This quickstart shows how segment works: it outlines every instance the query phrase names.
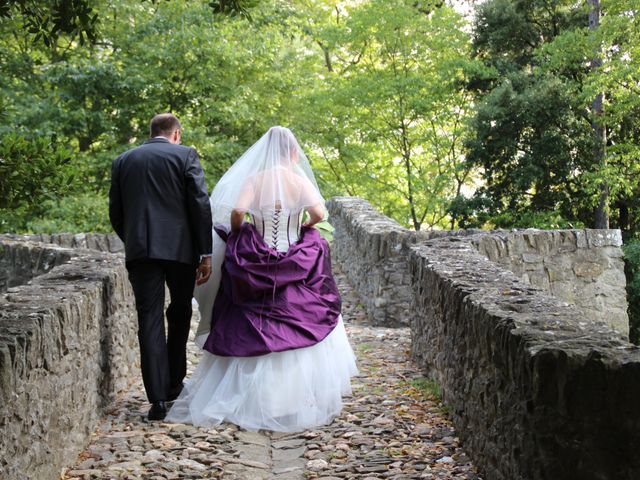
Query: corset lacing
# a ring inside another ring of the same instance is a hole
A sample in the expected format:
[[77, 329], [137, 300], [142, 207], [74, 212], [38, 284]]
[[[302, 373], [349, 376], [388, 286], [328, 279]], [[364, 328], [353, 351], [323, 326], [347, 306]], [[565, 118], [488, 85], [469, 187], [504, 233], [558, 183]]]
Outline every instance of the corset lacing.
[[280, 222], [282, 210], [277, 208], [273, 211], [272, 218], [272, 230], [271, 234], [272, 240], [271, 247], [275, 249], [279, 248], [278, 247], [279, 233]]
[[273, 279], [273, 284], [270, 292], [264, 290], [262, 302], [263, 306], [260, 308], [258, 316], [259, 322], [257, 327], [261, 332], [263, 321], [267, 319], [263, 317], [265, 302], [270, 295], [272, 304], [275, 300], [278, 281], [278, 257], [285, 254], [293, 243], [299, 239], [301, 211], [293, 212], [284, 208], [283, 210], [279, 204], [272, 209], [265, 209], [252, 215], [252, 221], [263, 240], [270, 250], [267, 256], [267, 276]]

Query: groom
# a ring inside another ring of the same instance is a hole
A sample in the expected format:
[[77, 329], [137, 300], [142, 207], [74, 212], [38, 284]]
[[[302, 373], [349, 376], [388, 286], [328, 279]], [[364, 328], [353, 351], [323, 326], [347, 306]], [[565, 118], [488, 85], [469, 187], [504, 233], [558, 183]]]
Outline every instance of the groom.
[[[182, 389], [182, 381], [186, 374], [186, 348], [192, 312], [191, 304], [194, 284], [206, 283], [211, 273], [212, 231], [211, 210], [202, 169], [195, 149], [180, 145], [181, 127], [177, 118], [170, 113], [153, 116], [150, 126], [150, 138], [142, 145], [125, 152], [113, 161], [109, 208], [111, 224], [125, 245], [126, 264], [136, 303], [142, 374], [147, 396], [152, 405], [148, 414], [149, 420], [162, 420], [166, 415], [166, 402], [176, 399]], [[170, 303], [166, 312], [168, 332], [165, 338], [164, 314], [165, 281], [170, 293]]]

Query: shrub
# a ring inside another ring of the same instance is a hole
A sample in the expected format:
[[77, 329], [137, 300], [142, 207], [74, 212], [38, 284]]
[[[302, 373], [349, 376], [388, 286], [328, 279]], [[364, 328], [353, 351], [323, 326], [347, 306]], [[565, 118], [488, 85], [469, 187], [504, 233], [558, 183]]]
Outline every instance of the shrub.
[[628, 309], [630, 328], [630, 340], [636, 344], [640, 344], [640, 240], [633, 240], [626, 244], [623, 248], [625, 256], [625, 272], [627, 279], [627, 291]]
[[91, 192], [45, 201], [43, 214], [26, 222], [26, 230], [33, 233], [75, 233], [84, 232], [107, 233], [112, 232], [108, 215], [108, 201], [107, 196]]
[[524, 229], [528, 228], [549, 229], [563, 229], [584, 228], [584, 223], [577, 221], [570, 221], [562, 217], [560, 213], [553, 211], [539, 211], [535, 212], [529, 211], [518, 213], [505, 212], [493, 217], [490, 221], [496, 228], [517, 228]]
[[583, 228], [585, 224], [576, 220], [569, 220], [563, 217], [559, 212], [550, 210], [538, 211], [531, 209], [519, 211], [507, 210], [501, 205], [496, 205], [494, 201], [484, 196], [475, 196], [468, 198], [461, 196], [457, 196], [450, 203], [447, 210], [448, 214], [454, 219], [459, 228], [483, 228], [487, 229], [498, 228], [509, 229], [513, 228], [524, 229], [528, 228], [549, 229], [562, 229]]
[[76, 180], [76, 173], [71, 161], [71, 154], [69, 150], [56, 144], [54, 139], [40, 138], [29, 139], [14, 133], [7, 133], [0, 136], [0, 231], [13, 231], [18, 232], [27, 230], [27, 220], [43, 213], [47, 203], [61, 197], [73, 190]]

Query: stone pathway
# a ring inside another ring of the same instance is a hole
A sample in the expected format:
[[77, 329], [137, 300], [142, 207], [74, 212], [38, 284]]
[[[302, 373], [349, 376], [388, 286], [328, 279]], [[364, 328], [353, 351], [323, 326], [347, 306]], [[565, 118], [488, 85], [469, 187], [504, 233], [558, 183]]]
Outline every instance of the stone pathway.
[[[147, 406], [141, 381], [137, 381], [126, 395], [118, 400], [94, 434], [90, 445], [69, 468], [63, 470], [60, 480], [93, 479], [138, 479], [151, 480], [216, 478], [232, 480], [275, 479], [279, 480], [310, 479], [334, 480], [341, 479], [439, 479], [482, 480], [460, 446], [451, 423], [446, 417], [446, 409], [438, 400], [435, 386], [425, 381], [409, 359], [409, 329], [390, 329], [368, 326], [365, 315], [343, 277], [338, 274], [337, 279], [343, 294], [343, 315], [348, 333], [357, 356], [361, 376], [352, 380], [353, 396], [345, 399], [343, 413], [328, 426], [299, 433], [247, 432], [227, 423], [213, 429], [146, 421]], [[190, 370], [197, 361], [198, 352], [194, 346], [189, 355]]]

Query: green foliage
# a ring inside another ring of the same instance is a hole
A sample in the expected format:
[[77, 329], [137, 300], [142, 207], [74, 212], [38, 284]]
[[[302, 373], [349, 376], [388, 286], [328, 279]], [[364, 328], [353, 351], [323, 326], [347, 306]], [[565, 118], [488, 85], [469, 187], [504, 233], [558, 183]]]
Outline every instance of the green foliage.
[[97, 33], [98, 16], [88, 0], [50, 0], [46, 2], [34, 0], [1, 0], [0, 5], [0, 16], [5, 22], [13, 18], [19, 18], [28, 33], [32, 35], [36, 42], [41, 42], [48, 47], [52, 46], [60, 36], [65, 35], [78, 40], [82, 46], [87, 40], [91, 42], [96, 41]]
[[455, 222], [459, 228], [465, 229], [474, 228], [483, 228], [489, 221], [492, 216], [490, 212], [494, 211], [492, 200], [485, 196], [475, 195], [469, 198], [462, 195], [458, 195], [452, 199], [447, 208], [448, 213]]
[[20, 15], [13, 14], [0, 31], [7, 45], [0, 52], [0, 63], [6, 66], [0, 79], [0, 101], [6, 116], [0, 119], [0, 134], [18, 129], [36, 137], [54, 135], [72, 150], [74, 162], [82, 166], [83, 191], [106, 195], [111, 160], [121, 152], [146, 138], [148, 121], [156, 112], [173, 111], [183, 122], [183, 143], [198, 148], [210, 188], [237, 157], [275, 123], [290, 126], [303, 142], [325, 196], [351, 194], [364, 196], [386, 213], [415, 228], [450, 225], [446, 205], [471, 179], [471, 169], [465, 164], [463, 143], [472, 96], [464, 89], [466, 70], [478, 72], [478, 65], [468, 59], [470, 42], [460, 15], [436, 2], [381, 1], [311, 2], [254, 1], [150, 1], [118, 0], [91, 4], [99, 16], [96, 41], [85, 47], [73, 41], [71, 33], [47, 48], [22, 30]]
[[477, 137], [470, 143], [469, 161], [483, 169], [485, 184], [477, 194], [485, 194], [497, 201], [498, 206], [517, 211], [546, 209], [557, 209], [569, 216], [575, 197], [580, 195], [578, 173], [588, 167], [592, 154], [592, 136], [590, 124], [575, 118], [573, 96], [562, 82], [551, 76], [535, 77], [520, 73], [510, 75], [487, 94], [479, 105], [473, 125]]
[[421, 392], [422, 395], [427, 399], [437, 401], [442, 401], [441, 387], [437, 381], [432, 379], [426, 378], [419, 378], [411, 380], [410, 384]]
[[[607, 185], [608, 204], [617, 210], [611, 214], [612, 225], [632, 232], [637, 226], [639, 189], [637, 181], [640, 129], [637, 83], [640, 76], [640, 37], [638, 4], [630, 0], [607, 0], [602, 2], [603, 15], [601, 25], [595, 30], [588, 29], [587, 3], [562, 0], [525, 2], [518, 0], [488, 0], [478, 7], [474, 36], [475, 57], [487, 66], [484, 75], [472, 79], [468, 87], [480, 95], [471, 127], [473, 134], [469, 144], [468, 162], [482, 170], [483, 185], [476, 192], [476, 197], [490, 199], [485, 217], [495, 217], [495, 224], [507, 224], [513, 219], [531, 218], [537, 212], [555, 212], [565, 220], [559, 223], [594, 225], [594, 212], [599, 202], [603, 185]], [[604, 158], [599, 157], [599, 144], [593, 132], [594, 121], [606, 129], [607, 139]], [[604, 115], [595, 117], [591, 103], [601, 91], [605, 93]], [[599, 56], [601, 67], [594, 61]]]
[[[468, 162], [482, 169], [484, 183], [475, 196], [491, 199], [489, 216], [498, 216], [493, 220], [496, 225], [515, 227], [516, 219], [536, 220], [540, 212], [558, 212], [558, 218], [574, 219], [578, 213], [575, 209], [576, 201], [586, 203], [588, 197], [581, 174], [590, 170], [593, 160], [593, 136], [580, 95], [580, 78], [585, 72], [584, 62], [574, 66], [573, 76], [558, 75], [559, 68], [550, 61], [548, 66], [540, 52], [565, 30], [580, 26], [584, 16], [581, 8], [576, 8], [574, 3], [561, 0], [549, 2], [522, 2], [511, 0], [490, 0], [480, 5], [474, 42], [477, 57], [495, 72], [494, 77], [471, 84], [482, 94], [472, 124], [474, 136], [468, 143], [469, 149]], [[546, 214], [549, 221], [539, 218], [541, 224], [557, 224], [552, 218], [556, 213]], [[576, 56], [569, 48], [566, 54]]]
[[233, 16], [239, 15], [251, 19], [250, 9], [254, 7], [258, 4], [258, 0], [211, 0], [209, 4], [214, 13], [218, 13], [227, 14]]
[[[100, 36], [100, 18], [104, 12], [98, 12], [92, 2], [85, 0], [49, 0], [45, 2], [37, 0], [0, 0], [0, 21], [8, 22], [13, 21], [22, 25], [25, 30], [31, 35], [36, 43], [41, 42], [47, 47], [55, 48], [62, 37], [66, 37], [71, 41], [77, 41], [81, 46], [87, 43], [96, 43]], [[213, 13], [251, 18], [250, 10], [258, 4], [260, 0], [210, 0], [209, 5]], [[162, 0], [150, 0], [150, 4], [155, 3]], [[149, 0], [139, 0], [143, 2]]]
[[81, 194], [48, 200], [44, 202], [41, 214], [27, 222], [25, 230], [34, 233], [92, 232], [101, 233], [108, 233], [112, 232], [108, 214], [108, 199], [102, 194], [88, 192]]
[[419, 5], [415, 2], [372, 0], [352, 7], [336, 8], [309, 27], [310, 33], [323, 52], [324, 66], [316, 86], [310, 93], [309, 107], [298, 114], [298, 119], [314, 146], [311, 153], [320, 176], [332, 193], [364, 196], [387, 214], [416, 229], [448, 225], [447, 204], [470, 179], [470, 170], [464, 162], [463, 138], [466, 134], [465, 120], [469, 112], [470, 97], [463, 88], [470, 46], [469, 38], [462, 29], [464, 21], [451, 8], [426, 1]]
[[28, 139], [16, 134], [5, 134], [0, 137], [0, 227], [3, 231], [20, 230], [24, 229], [29, 218], [36, 216], [45, 211], [45, 202], [58, 198], [72, 191], [76, 182], [77, 170], [71, 162], [70, 151], [57, 145], [55, 141], [45, 138]]
[[578, 221], [570, 221], [562, 217], [559, 212], [551, 211], [526, 211], [519, 216], [507, 211], [499, 214], [493, 217], [490, 222], [490, 226], [497, 228], [513, 228], [524, 229], [528, 228], [549, 229], [565, 229], [584, 228], [584, 225]]
[[476, 195], [469, 198], [459, 196], [453, 199], [449, 206], [449, 214], [455, 219], [460, 228], [519, 229], [533, 228], [544, 229], [563, 229], [584, 228], [584, 224], [574, 218], [565, 218], [559, 211], [532, 210], [516, 211], [497, 208], [494, 202], [487, 196]]
[[[357, 195], [365, 197], [386, 214], [413, 228], [569, 226], [590, 225], [603, 181], [608, 185], [613, 224], [633, 233], [640, 225], [639, 147], [640, 125], [638, 6], [630, 0], [603, 0], [603, 22], [596, 32], [587, 29], [585, 4], [568, 0], [489, 0], [479, 3], [473, 34], [461, 16], [440, 1], [376, 0], [315, 1], [247, 0], [118, 0], [92, 2], [59, 0], [48, 2], [24, 1], [1, 3], [0, 36], [4, 42], [0, 54], [0, 136], [17, 134], [28, 139], [56, 138], [55, 150], [64, 145], [70, 165], [56, 169], [52, 179], [74, 173], [83, 183], [54, 188], [56, 197], [34, 202], [56, 213], [83, 206], [76, 198], [106, 198], [112, 158], [146, 139], [149, 119], [160, 111], [174, 111], [183, 122], [183, 143], [195, 146], [202, 157], [209, 189], [238, 156], [274, 124], [292, 127], [310, 158], [324, 195]], [[605, 121], [609, 140], [605, 162], [595, 161], [590, 101], [601, 91], [606, 92]], [[2, 229], [49, 228], [41, 212], [24, 201], [4, 209]], [[24, 175], [37, 190], [39, 179], [23, 169], [3, 182], [18, 192]], [[28, 28], [32, 21], [51, 34], [48, 46]], [[87, 223], [68, 210], [69, 228]], [[79, 33], [91, 27], [94, 36], [81, 45]], [[601, 50], [602, 68], [591, 68], [591, 59]], [[42, 5], [32, 16], [23, 6]]]
[[330, 244], [333, 240], [333, 233], [335, 229], [329, 222], [325, 220], [318, 223], [315, 226], [318, 230], [321, 236]]
[[623, 246], [625, 257], [625, 271], [627, 278], [627, 284], [626, 288], [627, 292], [628, 309], [630, 324], [630, 340], [634, 343], [640, 345], [640, 240], [634, 240]]

